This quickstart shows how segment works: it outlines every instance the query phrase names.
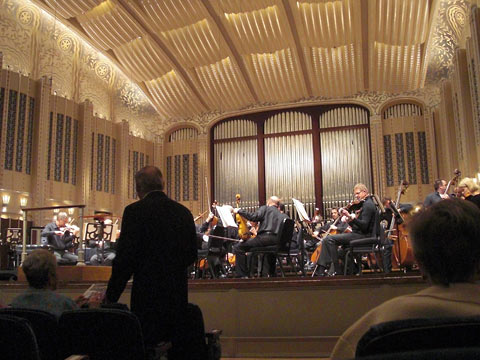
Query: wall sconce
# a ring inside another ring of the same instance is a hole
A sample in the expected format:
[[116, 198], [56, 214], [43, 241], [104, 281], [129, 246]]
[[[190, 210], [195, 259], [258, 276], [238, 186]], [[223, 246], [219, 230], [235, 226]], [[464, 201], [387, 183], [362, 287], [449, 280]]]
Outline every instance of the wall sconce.
[[3, 206], [5, 206], [9, 204], [10, 200], [10, 195], [8, 194], [4, 194], [2, 197]]
[[60, 210], [61, 209], [55, 208], [57, 209], [53, 209], [54, 214], [58, 214]]
[[28, 198], [24, 197], [21, 197], [20, 199], [20, 203], [21, 207], [26, 207], [28, 202]]
[[74, 208], [68, 208], [68, 213], [69, 215], [73, 215], [74, 213]]

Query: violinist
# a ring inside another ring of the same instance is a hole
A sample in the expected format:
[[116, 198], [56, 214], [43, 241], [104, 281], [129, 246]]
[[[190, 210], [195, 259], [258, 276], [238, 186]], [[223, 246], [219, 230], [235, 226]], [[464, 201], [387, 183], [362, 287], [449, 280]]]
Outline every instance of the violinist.
[[447, 183], [445, 180], [441, 179], [437, 179], [434, 183], [434, 192], [429, 194], [425, 199], [424, 202], [424, 207], [426, 208], [442, 200], [447, 199], [449, 198], [448, 194], [446, 194]]
[[[341, 272], [338, 257], [338, 245], [348, 245], [350, 241], [371, 236], [374, 227], [376, 206], [370, 196], [367, 187], [363, 184], [359, 183], [354, 186], [354, 191], [355, 203], [361, 206], [359, 210], [352, 213], [342, 208], [339, 215], [345, 216], [348, 223], [352, 230], [348, 233], [329, 235], [323, 239], [323, 243], [320, 255], [318, 261], [318, 267], [317, 271], [321, 277], [328, 275], [332, 276]], [[325, 273], [333, 262], [333, 272]]]
[[78, 228], [72, 226], [68, 226], [68, 215], [64, 212], [60, 212], [57, 216], [55, 221], [46, 225], [41, 234], [41, 239], [42, 245], [52, 245], [56, 259], [58, 264], [75, 264], [78, 259], [77, 255], [74, 254], [67, 250], [74, 248], [73, 241], [78, 232]]
[[208, 233], [210, 229], [214, 226], [213, 221], [215, 217], [213, 213], [214, 212], [210, 212], [205, 222], [204, 222], [200, 225], [196, 224], [195, 227], [196, 227], [197, 239], [197, 249], [202, 250], [206, 250], [208, 247]]
[[320, 236], [325, 233], [334, 234], [342, 233], [346, 231], [348, 227], [348, 223], [345, 220], [347, 219], [339, 219], [339, 213], [337, 208], [331, 208], [331, 220], [323, 225], [319, 224], [315, 227], [314, 236]]

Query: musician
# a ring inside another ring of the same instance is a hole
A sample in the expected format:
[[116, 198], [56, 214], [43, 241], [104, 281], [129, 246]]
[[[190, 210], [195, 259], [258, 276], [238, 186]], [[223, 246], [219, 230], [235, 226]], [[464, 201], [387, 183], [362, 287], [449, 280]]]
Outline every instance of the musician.
[[[267, 204], [260, 207], [256, 212], [252, 213], [246, 211], [238, 208], [234, 209], [234, 212], [239, 214], [246, 219], [251, 221], [260, 222], [256, 237], [243, 242], [239, 243], [233, 247], [233, 251], [236, 256], [236, 264], [235, 268], [237, 277], [247, 277], [248, 273], [245, 253], [251, 249], [257, 247], [261, 247], [273, 245], [277, 244], [277, 237], [282, 221], [288, 216], [279, 212], [280, 200], [277, 196], [272, 196], [267, 200]], [[272, 271], [272, 266], [270, 266], [270, 271]]]
[[326, 223], [322, 226], [323, 225], [319, 224], [315, 227], [314, 237], [326, 232], [335, 230], [337, 234], [338, 233], [343, 233], [348, 227], [348, 223], [343, 219], [338, 219], [339, 217], [339, 213], [337, 208], [332, 208], [331, 211], [331, 220]]
[[210, 228], [212, 222], [214, 218], [214, 213], [210, 212], [205, 222], [204, 222], [200, 225], [196, 224], [195, 227], [196, 227], [197, 241], [197, 249], [202, 250], [206, 250], [208, 247], [208, 235], [206, 234]]
[[467, 178], [462, 179], [458, 186], [465, 200], [469, 201], [473, 203], [478, 207], [480, 208], [480, 188], [478, 184], [471, 178], [465, 177]]
[[353, 232], [348, 233], [329, 235], [324, 239], [320, 255], [318, 261], [318, 267], [317, 271], [320, 276], [325, 276], [327, 269], [332, 262], [334, 265], [334, 272], [327, 275], [334, 275], [341, 272], [338, 257], [338, 245], [348, 245], [353, 240], [368, 237], [370, 237], [373, 231], [374, 225], [376, 207], [369, 194], [367, 187], [360, 183], [355, 185], [353, 190], [356, 201], [362, 204], [358, 214], [354, 213], [350, 214], [347, 210], [343, 209], [340, 214], [345, 217]]
[[442, 179], [437, 179], [434, 183], [434, 192], [429, 194], [425, 199], [423, 204], [425, 208], [426, 208], [442, 200], [447, 199], [449, 198], [448, 194], [445, 193], [447, 185], [446, 181]]
[[[114, 259], [116, 255], [116, 252], [114, 246], [114, 242], [110, 241], [106, 241], [102, 240], [97, 244], [95, 241], [96, 250], [94, 255], [90, 259], [90, 264], [96, 266], [100, 265], [111, 266]], [[112, 219], [105, 219], [104, 224], [107, 225], [112, 225]], [[103, 261], [100, 261], [102, 257], [102, 251], [103, 253]], [[111, 234], [112, 237], [118, 235], [116, 234]], [[103, 246], [103, 251], [101, 250]]]
[[52, 223], [47, 224], [41, 233], [41, 241], [42, 245], [52, 245], [56, 259], [58, 264], [66, 264], [70, 263], [75, 264], [79, 258], [74, 254], [67, 250], [74, 248], [73, 241], [77, 231], [68, 226], [67, 227], [68, 215], [64, 212], [60, 212]]

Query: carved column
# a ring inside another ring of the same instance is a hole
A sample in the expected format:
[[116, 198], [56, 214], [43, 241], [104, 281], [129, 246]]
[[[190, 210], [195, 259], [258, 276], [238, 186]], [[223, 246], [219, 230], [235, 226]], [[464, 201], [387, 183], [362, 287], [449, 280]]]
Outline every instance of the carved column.
[[91, 189], [91, 182], [93, 174], [91, 167], [92, 145], [92, 133], [93, 111], [93, 104], [87, 100], [80, 105], [80, 114], [81, 124], [79, 144], [79, 169], [78, 173], [83, 175], [78, 177], [79, 181], [77, 186], [79, 190], [79, 202], [86, 205], [84, 213], [86, 215], [93, 214], [95, 199], [95, 191]]
[[[199, 133], [198, 138], [198, 145], [199, 167], [199, 205], [200, 212], [205, 211], [210, 205], [209, 203], [208, 205], [207, 186], [204, 178], [208, 178], [210, 173], [209, 170], [209, 152], [208, 133], [206, 129], [202, 129], [203, 131]], [[207, 182], [210, 184], [211, 179]]]
[[374, 187], [373, 191], [381, 197], [384, 196], [384, 190], [386, 185], [385, 174], [385, 168], [383, 160], [384, 159], [383, 138], [381, 115], [375, 114], [370, 117], [370, 131], [371, 143], [372, 165], [373, 181]]
[[[36, 164], [32, 168], [32, 202], [28, 207], [39, 207], [46, 206], [49, 182], [47, 178], [48, 148], [48, 141], [50, 114], [50, 102], [52, 87], [52, 81], [43, 76], [37, 83], [36, 96], [35, 121], [34, 127], [33, 148], [35, 150], [32, 155], [32, 164]], [[35, 225], [41, 225], [45, 222], [41, 212], [34, 212], [30, 214]]]
[[166, 174], [164, 155], [164, 143], [163, 145], [164, 137], [161, 135], [156, 135], [154, 141], [154, 154], [153, 165], [159, 168], [164, 176], [165, 178]]
[[118, 127], [118, 143], [117, 158], [120, 160], [116, 163], [118, 164], [117, 179], [118, 188], [117, 195], [117, 208], [119, 213], [123, 213], [125, 206], [129, 204], [128, 191], [129, 182], [128, 175], [128, 170], [129, 164], [128, 162], [129, 156], [128, 156], [130, 140], [129, 129], [129, 125], [126, 120], [122, 120], [122, 122], [115, 125]]
[[[424, 112], [425, 130], [427, 142], [426, 144], [427, 148], [428, 163], [430, 164], [429, 169], [429, 177], [430, 183], [434, 183], [432, 182], [439, 177], [438, 170], [436, 149], [435, 130], [433, 120], [432, 108], [426, 107]], [[421, 194], [420, 193], [420, 198], [422, 198], [428, 194]]]

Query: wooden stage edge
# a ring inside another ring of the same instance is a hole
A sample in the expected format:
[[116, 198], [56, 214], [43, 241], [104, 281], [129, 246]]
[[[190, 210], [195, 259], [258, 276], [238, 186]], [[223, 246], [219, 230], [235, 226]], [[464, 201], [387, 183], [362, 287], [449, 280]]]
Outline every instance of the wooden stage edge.
[[[212, 279], [203, 279], [189, 280], [189, 289], [194, 290], [224, 289], [273, 288], [281, 287], [283, 288], [303, 286], [330, 286], [353, 285], [359, 286], [366, 285], [399, 284], [425, 283], [418, 272], [414, 272], [409, 273], [397, 272], [393, 272], [387, 275], [382, 273], [366, 273], [359, 276], [340, 276], [330, 277], [292, 276], [268, 278], [260, 278], [238, 279], [234, 278]], [[107, 266], [58, 266], [57, 273], [59, 288], [73, 286], [77, 286], [83, 283], [102, 282], [108, 282], [111, 275], [111, 267]], [[26, 280], [24, 272], [19, 267], [17, 285], [26, 285]], [[14, 284], [0, 281], [0, 287], [4, 284]]]

